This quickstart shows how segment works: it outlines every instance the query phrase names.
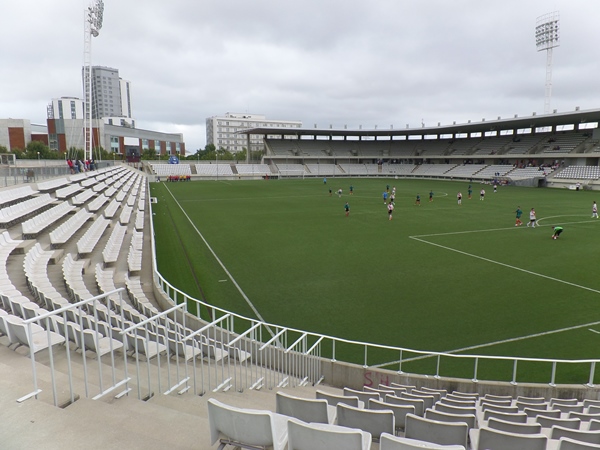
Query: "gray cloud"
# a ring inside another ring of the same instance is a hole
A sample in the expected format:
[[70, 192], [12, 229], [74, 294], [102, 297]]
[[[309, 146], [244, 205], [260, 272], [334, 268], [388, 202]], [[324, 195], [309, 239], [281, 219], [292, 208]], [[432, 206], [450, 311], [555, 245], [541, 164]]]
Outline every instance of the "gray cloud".
[[[93, 64], [118, 68], [122, 77], [132, 82], [134, 113], [139, 127], [183, 133], [189, 153], [205, 145], [205, 118], [230, 111], [259, 113], [275, 119], [303, 120], [305, 126], [359, 127], [420, 126], [422, 120], [429, 125], [543, 112], [546, 57], [535, 50], [534, 31], [536, 17], [557, 8], [561, 14], [561, 46], [554, 51], [553, 92], [552, 107], [562, 111], [600, 107], [600, 94], [597, 87], [599, 33], [595, 22], [600, 4], [583, 0], [557, 1], [554, 6], [543, 0], [492, 2], [468, 0], [445, 1], [337, 0], [292, 2], [266, 1], [161, 1], [105, 0], [104, 24], [99, 37], [93, 40]], [[45, 107], [51, 98], [62, 96], [81, 96], [81, 68], [83, 61], [83, 17], [88, 1], [55, 0], [51, 2], [23, 1], [4, 4], [0, 40], [12, 43], [2, 47], [0, 70], [0, 117], [26, 118], [38, 123], [45, 121]]]

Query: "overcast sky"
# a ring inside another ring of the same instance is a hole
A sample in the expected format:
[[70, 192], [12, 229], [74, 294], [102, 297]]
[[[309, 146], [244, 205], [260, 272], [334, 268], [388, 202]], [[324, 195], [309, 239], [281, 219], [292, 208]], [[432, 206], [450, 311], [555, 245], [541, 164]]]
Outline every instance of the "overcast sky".
[[[363, 128], [400, 128], [473, 121], [543, 113], [546, 71], [546, 52], [536, 52], [534, 33], [537, 17], [555, 10], [560, 12], [561, 42], [554, 52], [552, 110], [565, 111], [600, 108], [600, 1], [587, 0], [507, 0], [496, 2], [477, 0], [310, 0], [295, 1], [255, 0], [105, 0], [103, 28], [92, 43], [92, 64], [117, 68], [121, 77], [132, 82], [133, 115], [139, 128], [183, 133], [188, 154], [206, 146], [205, 118], [230, 112], [262, 114], [271, 119], [302, 121], [304, 126]], [[84, 9], [91, 3], [86, 0], [21, 0], [3, 3], [0, 36], [0, 118], [30, 119], [32, 123], [46, 123], [46, 106], [52, 98], [82, 95], [81, 70], [83, 62]]]

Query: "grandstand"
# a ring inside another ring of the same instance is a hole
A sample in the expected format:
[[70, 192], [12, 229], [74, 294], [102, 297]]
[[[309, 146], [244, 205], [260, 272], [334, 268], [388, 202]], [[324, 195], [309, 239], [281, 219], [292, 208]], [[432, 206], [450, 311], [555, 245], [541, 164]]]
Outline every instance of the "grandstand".
[[[468, 448], [519, 447], [526, 441], [537, 440], [541, 448], [558, 448], [560, 439], [593, 440], [599, 409], [592, 368], [589, 386], [557, 386], [552, 377], [547, 384], [478, 382], [433, 376], [408, 375], [401, 371], [368, 367], [366, 353], [364, 367], [321, 357], [320, 337], [238, 316], [192, 299], [168, 283], [159, 273], [154, 260], [152, 212], [146, 175], [119, 164], [75, 176], [67, 176], [2, 191], [0, 208], [3, 230], [0, 234], [0, 365], [3, 374], [0, 390], [4, 403], [0, 432], [4, 448], [60, 447], [217, 448], [216, 438], [246, 439], [253, 429], [235, 435], [217, 417], [268, 417], [268, 423], [284, 423], [277, 429], [279, 441], [308, 439], [305, 434], [326, 439], [342, 439], [331, 435], [359, 427], [354, 438], [366, 442], [376, 437], [375, 447], [397, 440], [393, 434], [428, 442], [441, 440]], [[321, 176], [383, 176], [481, 178], [495, 177], [536, 178], [542, 173], [554, 179], [596, 181], [599, 177], [594, 134], [576, 131], [572, 135], [550, 134], [492, 141], [479, 136], [449, 143], [420, 141], [295, 141], [279, 146], [262, 164], [196, 164], [194, 174], [249, 177], [282, 173]], [[347, 428], [306, 426], [285, 417], [306, 418], [303, 399], [311, 399], [311, 411], [320, 408], [327, 425]], [[509, 154], [535, 156], [539, 165], [565, 159], [554, 173], [548, 167], [518, 167], [516, 158], [503, 163]], [[151, 164], [155, 175], [193, 175], [192, 165]], [[526, 422], [531, 438], [514, 441], [519, 427], [498, 423], [492, 410], [505, 420]], [[438, 428], [439, 422], [460, 420], [454, 430]], [[371, 386], [364, 386], [365, 372], [379, 376]], [[465, 165], [464, 157], [478, 157]], [[575, 431], [559, 430], [563, 425]]]
[[[482, 382], [476, 386], [469, 380], [448, 382], [442, 378], [380, 372], [395, 379], [363, 387], [363, 368], [344, 365], [345, 375], [337, 377], [331, 361], [320, 361], [317, 345], [308, 350], [306, 336], [283, 329], [279, 335], [287, 348], [275, 346], [259, 353], [256, 337], [268, 334], [266, 324], [250, 322], [245, 333], [232, 335], [233, 315], [213, 315], [212, 323], [183, 314], [186, 301], [177, 305], [167, 299], [188, 298], [169, 284], [153, 268], [152, 224], [145, 176], [124, 166], [114, 166], [86, 173], [86, 187], [77, 191], [93, 194], [81, 203], [58, 198], [59, 191], [84, 181], [80, 178], [63, 180], [41, 193], [37, 186], [9, 189], [5, 198], [30, 207], [20, 223], [9, 224], [0, 236], [0, 333], [0, 361], [3, 371], [0, 393], [5, 400], [4, 417], [0, 427], [6, 448], [29, 448], [35, 445], [49, 448], [48, 435], [56, 447], [90, 446], [94, 448], [127, 445], [133, 448], [216, 448], [213, 438], [249, 439], [248, 429], [235, 436], [217, 417], [260, 413], [283, 425], [279, 433], [305, 439], [316, 430], [293, 430], [285, 417], [307, 418], [302, 408], [321, 406], [326, 421], [339, 427], [360, 428], [362, 440], [399, 440], [394, 435], [431, 442], [433, 435], [419, 431], [445, 420], [456, 420], [457, 408], [470, 408], [466, 427], [452, 436], [468, 448], [477, 448], [477, 441], [495, 438], [491, 411], [523, 417], [535, 418], [538, 410], [545, 410], [562, 420], [577, 424], [583, 436], [598, 407], [592, 400], [585, 400], [586, 390], [552, 388], [523, 384], [519, 387]], [[25, 221], [45, 220], [43, 214], [53, 211], [25, 202], [48, 195], [66, 209], [54, 212], [46, 226], [26, 237]], [[436, 169], [433, 175], [447, 172], [455, 166], [391, 164], [398, 172]], [[560, 438], [544, 420], [539, 423], [547, 441], [556, 446]], [[33, 341], [29, 339], [24, 321], [30, 320]], [[338, 379], [337, 388], [323, 384]], [[351, 172], [358, 167], [339, 165]], [[117, 205], [116, 210], [108, 212], [110, 205]], [[322, 427], [321, 431], [341, 431]], [[32, 376], [32, 362], [37, 375]]]

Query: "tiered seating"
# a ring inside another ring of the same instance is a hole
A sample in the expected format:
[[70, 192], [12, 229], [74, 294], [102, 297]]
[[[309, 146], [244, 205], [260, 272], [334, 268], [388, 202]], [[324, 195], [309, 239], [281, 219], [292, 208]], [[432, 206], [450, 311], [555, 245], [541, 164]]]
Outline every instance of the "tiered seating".
[[306, 164], [306, 167], [310, 174], [314, 175], [323, 176], [329, 176], [340, 175], [343, 173], [333, 164]]
[[135, 221], [134, 226], [137, 231], [142, 231], [144, 227], [144, 210], [140, 208], [136, 212], [135, 217]]
[[[504, 176], [513, 169], [513, 165], [490, 165], [477, 173], [477, 178], [491, 178], [497, 176]], [[500, 175], [495, 175], [498, 173]]]
[[85, 222], [93, 218], [94, 214], [88, 212], [84, 209], [82, 209], [50, 233], [50, 241], [53, 246], [64, 244], [82, 227]]
[[132, 303], [140, 312], [149, 317], [159, 313], [159, 311], [150, 301], [143, 290], [140, 276], [129, 276], [125, 275], [125, 283], [129, 297]]
[[386, 145], [386, 148], [381, 150], [383, 150], [383, 154], [385, 157], [385, 150], [389, 149], [389, 157], [394, 158], [398, 158], [402, 159], [409, 158], [415, 155], [417, 150], [423, 148], [423, 141], [411, 140], [402, 140], [398, 141], [394, 140], [387, 142], [383, 141], [379, 142], [379, 145]]
[[91, 198], [95, 195], [94, 191], [90, 189], [86, 189], [81, 193], [73, 197], [71, 201], [73, 205], [79, 206], [84, 204]]
[[288, 176], [298, 176], [306, 174], [305, 168], [303, 164], [278, 163], [276, 166], [278, 171], [281, 175]]
[[459, 165], [445, 173], [445, 176], [461, 178], [467, 178], [472, 177], [481, 170], [487, 166], [484, 164], [467, 164], [463, 165]]
[[522, 135], [513, 136], [512, 141], [507, 146], [509, 150], [504, 154], [511, 155], [521, 155], [530, 153], [541, 141], [547, 138], [547, 135], [542, 135], [532, 134], [526, 135], [520, 134]]
[[57, 178], [48, 181], [37, 183], [37, 189], [41, 192], [52, 192], [58, 189], [71, 183], [67, 178]]
[[600, 178], [600, 166], [569, 166], [553, 176], [556, 178], [572, 179], [593, 180]]
[[23, 222], [22, 225], [22, 231], [24, 238], [28, 239], [36, 236], [47, 227], [59, 220], [71, 211], [75, 209], [75, 206], [71, 205], [67, 202], [63, 202], [58, 205], [35, 216], [30, 219]]
[[287, 139], [268, 139], [266, 142], [268, 148], [274, 156], [275, 155], [283, 156], [290, 155], [296, 155], [299, 151], [296, 144], [297, 140]]
[[516, 168], [509, 172], [508, 176], [513, 179], [524, 179], [529, 178], [542, 177], [552, 173], [553, 169], [546, 167], [542, 168], [538, 167], [527, 167], [525, 168]]
[[87, 207], [88, 211], [92, 212], [96, 212], [103, 207], [106, 202], [108, 201], [108, 197], [104, 195], [101, 194], [93, 200], [87, 204]]
[[475, 152], [474, 150], [473, 155], [489, 155], [500, 154], [506, 145], [512, 142], [512, 136], [504, 136], [502, 137], [484, 138], [477, 146]]
[[367, 170], [364, 164], [340, 164], [339, 166], [343, 171], [345, 174], [350, 175], [364, 175], [368, 174]]
[[456, 164], [422, 164], [417, 166], [415, 170], [413, 170], [412, 174], [420, 176], [442, 176], [450, 170], [456, 167]]
[[437, 156], [441, 156], [447, 153], [449, 144], [447, 140], [425, 140], [421, 141], [417, 147], [417, 152], [421, 157], [424, 156], [428, 157]]
[[474, 139], [468, 138], [458, 138], [453, 141], [449, 146], [449, 150], [453, 156], [460, 155], [469, 155], [473, 148], [475, 148], [480, 145], [481, 139], [473, 138]]
[[143, 233], [134, 231], [131, 241], [130, 247], [127, 259], [129, 272], [137, 272], [141, 270], [142, 262]]
[[197, 174], [203, 176], [211, 176], [209, 177], [218, 176], [233, 176], [234, 174], [229, 163], [221, 163], [217, 164], [195, 164]]
[[271, 175], [271, 172], [269, 166], [265, 164], [236, 164], [236, 169], [238, 174], [242, 176], [264, 176]]
[[121, 204], [120, 202], [119, 202], [115, 199], [113, 199], [107, 206], [104, 210], [103, 215], [107, 218], [112, 219], [116, 213]]
[[55, 194], [57, 199], [61, 199], [62, 200], [66, 199], [84, 189], [84, 187], [79, 184], [72, 184], [68, 186], [57, 190], [56, 190]]
[[584, 133], [569, 132], [564, 134], [557, 134], [551, 135], [545, 143], [542, 149], [543, 153], [570, 153], [588, 138]]
[[191, 175], [191, 169], [189, 164], [176, 164], [154, 163], [150, 163], [151, 167], [155, 174], [159, 176], [182, 175]]
[[18, 202], [37, 194], [39, 192], [30, 186], [25, 186], [3, 191], [0, 197], [0, 207], [4, 207], [5, 205], [9, 205], [13, 203]]
[[87, 254], [92, 253], [98, 242], [104, 233], [104, 232], [109, 225], [111, 221], [102, 217], [98, 217], [93, 223], [86, 231], [82, 237], [78, 240], [77, 245], [77, 250], [79, 255], [83, 255]]
[[0, 209], [0, 225], [7, 227], [10, 226], [44, 208], [51, 204], [55, 200], [48, 194], [43, 194], [40, 196], [9, 206]]
[[23, 264], [25, 274], [29, 290], [36, 299], [49, 310], [57, 309], [68, 304], [68, 300], [66, 299], [58, 292], [50, 281], [48, 275], [48, 266], [53, 259], [56, 259], [56, 251], [52, 250], [44, 251], [40, 243], [36, 243], [26, 255]]
[[119, 218], [119, 223], [122, 225], [126, 225], [129, 223], [133, 209], [131, 206], [124, 205], [122, 209]]
[[113, 229], [111, 235], [108, 240], [102, 253], [103, 257], [103, 260], [105, 264], [115, 263], [117, 261], [120, 251], [127, 229], [128, 228], [119, 224], [116, 224]]
[[77, 260], [73, 259], [72, 255], [69, 252], [64, 259], [62, 268], [65, 285], [72, 300], [75, 303], [92, 297], [92, 296], [87, 288], [83, 279], [83, 273], [89, 265], [89, 260], [85, 259]]

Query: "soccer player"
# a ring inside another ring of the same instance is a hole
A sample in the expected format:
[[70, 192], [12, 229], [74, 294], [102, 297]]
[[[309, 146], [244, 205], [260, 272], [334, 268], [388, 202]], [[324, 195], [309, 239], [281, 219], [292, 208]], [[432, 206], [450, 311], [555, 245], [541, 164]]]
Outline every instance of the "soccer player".
[[536, 222], [536, 213], [533, 207], [531, 210], [529, 214], [530, 220], [528, 224], [527, 223], [527, 227], [532, 226], [530, 227], [535, 228]]
[[483, 189], [481, 189], [480, 194], [480, 201], [484, 201], [485, 194], [485, 190]]
[[353, 185], [350, 185], [349, 190], [349, 194], [352, 195], [353, 195]]
[[329, 192], [329, 196], [332, 196], [332, 190], [330, 187]]
[[593, 201], [592, 210], [592, 218], [598, 218], [598, 208], [596, 202], [597, 201]]
[[390, 190], [390, 186], [388, 183], [386, 186], [386, 192], [390, 193], [389, 192]]
[[471, 199], [472, 198], [472, 194], [473, 190], [472, 189], [472, 185], [469, 184], [468, 189], [468, 199]]
[[496, 193], [497, 191], [497, 185], [495, 182], [493, 185], [493, 193]]
[[520, 208], [520, 206], [518, 206], [516, 212], [515, 210], [516, 215], [516, 219], [515, 226], [519, 226], [523, 224], [520, 218], [522, 215], [522, 211]]
[[457, 201], [458, 205], [461, 205], [462, 199], [462, 194], [463, 193], [459, 192], [457, 194]]
[[388, 220], [392, 220], [392, 217], [394, 208], [394, 204], [390, 201], [390, 202], [387, 207], [388, 209]]
[[394, 195], [395, 197], [396, 192], [396, 188], [394, 185], [392, 188], [392, 195]]
[[345, 211], [345, 216], [347, 217], [349, 216], [350, 208], [349, 204], [350, 203], [346, 202], [344, 207]]
[[430, 191], [429, 196], [429, 202], [432, 202], [433, 201], [433, 197], [434, 195], [433, 191]]
[[327, 184], [327, 178], [323, 178], [323, 183], [326, 184]]
[[416, 205], [420, 206], [421, 205], [421, 201], [420, 196], [418, 193], [416, 196], [415, 206]]
[[342, 194], [342, 190], [340, 187], [337, 192], [339, 198], [341, 198]]
[[553, 227], [554, 232], [551, 238], [555, 240], [558, 239], [559, 235], [562, 233], [563, 229], [563, 228], [559, 226], [554, 226], [556, 227]]
[[384, 191], [383, 194], [383, 200], [385, 206], [387, 203], [388, 192], [386, 191]]

